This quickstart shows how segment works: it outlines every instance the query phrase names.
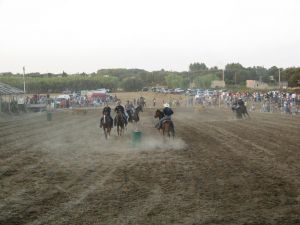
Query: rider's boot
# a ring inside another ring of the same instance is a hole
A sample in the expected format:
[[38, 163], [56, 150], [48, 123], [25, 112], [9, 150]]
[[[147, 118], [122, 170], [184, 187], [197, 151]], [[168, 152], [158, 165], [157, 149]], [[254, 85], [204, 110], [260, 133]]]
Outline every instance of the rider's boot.
[[103, 124], [103, 118], [101, 118], [100, 123], [100, 128], [102, 128]]

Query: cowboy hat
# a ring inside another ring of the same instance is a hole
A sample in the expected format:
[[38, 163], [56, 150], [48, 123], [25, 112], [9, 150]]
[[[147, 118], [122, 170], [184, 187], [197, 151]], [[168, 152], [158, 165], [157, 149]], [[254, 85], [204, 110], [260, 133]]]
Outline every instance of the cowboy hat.
[[169, 105], [170, 104], [166, 103], [162, 106], [167, 107], [169, 107]]

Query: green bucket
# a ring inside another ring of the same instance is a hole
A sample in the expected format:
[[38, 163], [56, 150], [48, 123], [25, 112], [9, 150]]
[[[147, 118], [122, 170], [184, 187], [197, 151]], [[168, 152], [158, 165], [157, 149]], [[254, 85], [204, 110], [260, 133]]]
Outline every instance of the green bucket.
[[138, 131], [133, 131], [132, 134], [132, 143], [134, 147], [138, 145], [139, 144], [140, 144], [142, 136], [142, 132]]
[[47, 112], [47, 121], [51, 121], [52, 119], [52, 113], [51, 112]]

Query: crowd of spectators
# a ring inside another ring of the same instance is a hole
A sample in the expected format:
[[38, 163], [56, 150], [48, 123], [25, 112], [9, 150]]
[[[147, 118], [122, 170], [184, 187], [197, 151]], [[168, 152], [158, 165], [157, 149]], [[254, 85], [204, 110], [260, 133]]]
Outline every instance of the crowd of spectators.
[[[224, 105], [229, 107], [240, 98], [244, 101], [249, 111], [272, 112], [280, 112], [288, 114], [300, 114], [300, 94], [280, 91], [276, 91], [260, 92], [257, 91], [252, 93], [248, 92], [216, 92], [215, 94], [208, 96], [201, 96], [196, 99], [195, 103], [200, 104], [206, 106], [211, 106]], [[189, 105], [191, 101], [189, 97]]]

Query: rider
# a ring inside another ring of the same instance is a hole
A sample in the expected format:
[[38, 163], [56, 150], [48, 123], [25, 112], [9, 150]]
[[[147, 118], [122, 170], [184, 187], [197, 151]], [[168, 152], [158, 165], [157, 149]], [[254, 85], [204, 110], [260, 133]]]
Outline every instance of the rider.
[[135, 110], [133, 105], [131, 101], [130, 103], [129, 100], [128, 100], [125, 106], [125, 109], [128, 116], [128, 120], [131, 120]]
[[[125, 110], [123, 106], [122, 106], [120, 101], [118, 101], [117, 105], [114, 110], [116, 113], [121, 112], [124, 120], [125, 121], [125, 125], [127, 125], [127, 118], [125, 114]], [[114, 121], [115, 127], [117, 122], [116, 120], [116, 116]]]
[[243, 100], [241, 99], [243, 98], [239, 98], [237, 102], [237, 103], [241, 108], [241, 106], [245, 106], [245, 104]]
[[104, 118], [104, 116], [106, 113], [109, 118], [111, 122], [111, 129], [113, 126], [113, 120], [110, 114], [111, 113], [111, 109], [106, 101], [105, 107], [104, 107], [102, 112], [103, 116], [101, 119], [100, 127], [102, 127], [103, 120]]
[[171, 117], [174, 113], [172, 109], [170, 107], [168, 103], [166, 103], [162, 106], [164, 106], [163, 113], [164, 113], [164, 117], [159, 120], [159, 122], [156, 127], [159, 129], [160, 129], [164, 121], [169, 120], [171, 120]]

